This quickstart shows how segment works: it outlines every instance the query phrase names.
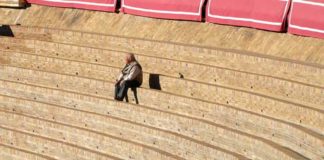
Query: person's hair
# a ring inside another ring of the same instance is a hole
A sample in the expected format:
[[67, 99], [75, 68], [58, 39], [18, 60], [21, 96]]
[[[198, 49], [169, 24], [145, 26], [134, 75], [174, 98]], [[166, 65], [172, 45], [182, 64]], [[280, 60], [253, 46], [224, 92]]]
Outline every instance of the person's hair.
[[132, 53], [128, 53], [127, 56], [128, 60], [131, 62], [136, 61], [135, 55]]

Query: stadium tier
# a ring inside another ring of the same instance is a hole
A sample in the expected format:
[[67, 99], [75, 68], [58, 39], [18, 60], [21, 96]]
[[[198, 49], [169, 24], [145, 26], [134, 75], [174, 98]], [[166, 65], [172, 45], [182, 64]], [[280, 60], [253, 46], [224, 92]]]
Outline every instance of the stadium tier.
[[[6, 15], [0, 22], [7, 25], [0, 27], [0, 160], [33, 160], [38, 159], [61, 160], [156, 160], [229, 160], [233, 159], [288, 160], [322, 160], [324, 155], [324, 80], [324, 41], [320, 39], [215, 24], [184, 21], [168, 21], [123, 14], [116, 14], [83, 10], [33, 5], [26, 10], [0, 9], [0, 17]], [[133, 53], [143, 68], [143, 84], [137, 91], [137, 98], [130, 89], [128, 95], [129, 102], [122, 102], [114, 100], [115, 79], [124, 65], [123, 57], [128, 53]]]

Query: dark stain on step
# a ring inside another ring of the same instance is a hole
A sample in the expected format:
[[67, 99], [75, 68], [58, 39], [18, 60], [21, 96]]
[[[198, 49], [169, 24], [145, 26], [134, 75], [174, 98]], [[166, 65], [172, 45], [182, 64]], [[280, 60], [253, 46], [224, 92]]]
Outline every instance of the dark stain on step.
[[67, 24], [68, 26], [72, 26], [73, 24], [78, 23], [76, 22], [80, 20], [82, 16], [80, 14], [76, 13], [77, 14], [73, 14], [75, 15], [71, 17], [73, 18], [69, 20]]

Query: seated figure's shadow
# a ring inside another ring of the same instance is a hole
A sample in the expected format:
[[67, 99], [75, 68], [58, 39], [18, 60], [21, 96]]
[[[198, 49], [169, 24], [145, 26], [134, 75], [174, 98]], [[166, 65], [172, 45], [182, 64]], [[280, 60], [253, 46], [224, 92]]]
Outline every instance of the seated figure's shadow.
[[[150, 89], [161, 90], [160, 79], [159, 77], [161, 76], [157, 74], [150, 74], [149, 77], [149, 85]], [[139, 104], [139, 102], [137, 94], [137, 88], [131, 88], [132, 93], [133, 91], [134, 97], [136, 104]], [[127, 94], [125, 98], [127, 103], [128, 101], [129, 103], [129, 99]]]
[[2, 25], [1, 27], [0, 25], [0, 36], [14, 37], [14, 34], [11, 29], [10, 26], [6, 25]]
[[161, 90], [160, 79], [160, 75], [158, 74], [150, 74], [149, 77], [149, 86], [151, 89], [160, 90]]

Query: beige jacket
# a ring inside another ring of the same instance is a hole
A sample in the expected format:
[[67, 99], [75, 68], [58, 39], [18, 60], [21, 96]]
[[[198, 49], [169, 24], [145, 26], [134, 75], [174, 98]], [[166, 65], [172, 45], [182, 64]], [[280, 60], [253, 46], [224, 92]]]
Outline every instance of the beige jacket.
[[136, 61], [132, 62], [131, 63], [126, 65], [119, 76], [117, 80], [122, 82], [123, 81], [133, 80], [137, 80], [141, 85], [143, 81], [143, 74], [141, 65]]

